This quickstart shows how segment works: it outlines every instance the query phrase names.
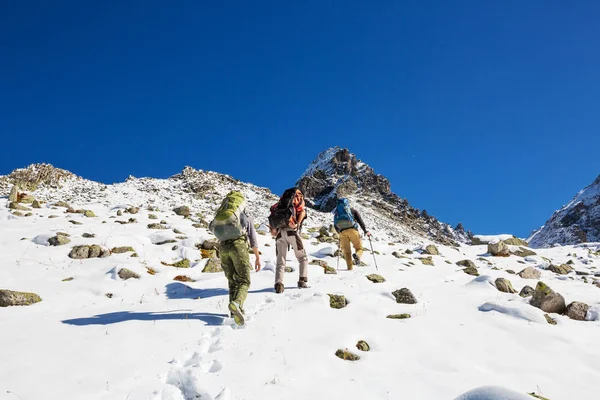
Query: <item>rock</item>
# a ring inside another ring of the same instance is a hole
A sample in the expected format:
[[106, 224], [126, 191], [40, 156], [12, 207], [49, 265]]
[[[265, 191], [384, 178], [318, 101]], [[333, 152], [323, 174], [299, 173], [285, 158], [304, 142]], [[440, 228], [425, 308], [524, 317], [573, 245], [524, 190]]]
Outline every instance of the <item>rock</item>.
[[434, 266], [434, 263], [432, 258], [431, 256], [429, 257], [425, 257], [417, 258], [425, 265]]
[[456, 262], [456, 265], [465, 267], [469, 267], [474, 268], [476, 269], [476, 265], [473, 261], [466, 259], [467, 260], [463, 260]]
[[73, 281], [74, 279], [73, 277], [70, 277], [62, 279], [62, 282], [66, 282]]
[[337, 270], [332, 267], [331, 267], [327, 265], [324, 268], [324, 274], [337, 274]]
[[18, 190], [17, 185], [13, 185], [10, 192], [8, 201], [11, 202], [17, 202], [18, 200]]
[[178, 275], [173, 278], [174, 281], [185, 282], [195, 282], [197, 281], [193, 279], [184, 275]]
[[331, 237], [331, 235], [328, 229], [324, 226], [322, 226], [319, 230], [319, 236], [322, 237]]
[[328, 266], [327, 262], [323, 260], [314, 259], [309, 262], [309, 265], [316, 265], [320, 266], [324, 268]]
[[167, 221], [163, 220], [162, 219], [159, 223], [162, 225], [166, 225], [167, 223]]
[[406, 313], [401, 313], [403, 314], [395, 314], [389, 315], [385, 318], [392, 319], [406, 319], [411, 318], [411, 315]]
[[174, 209], [172, 210], [174, 211], [176, 215], [187, 217], [190, 215], [190, 210], [188, 206], [181, 206]]
[[357, 343], [356, 347], [361, 351], [365, 351], [364, 352], [370, 351], [370, 347], [366, 341], [362, 340], [361, 340]]
[[153, 219], [154, 220], [159, 218], [154, 214], [149, 214], [148, 217], [149, 219]]
[[348, 302], [345, 297], [345, 296], [341, 295], [329, 294], [328, 295], [330, 298], [330, 307], [336, 309], [341, 309], [347, 306]]
[[14, 217], [15, 216], [22, 217], [25, 215], [23, 213], [19, 211], [17, 211], [13, 212]]
[[129, 207], [126, 211], [131, 214], [137, 214], [139, 212], [139, 208], [135, 207], [131, 206], [133, 207]]
[[155, 245], [162, 245], [167, 244], [176, 243], [177, 241], [173, 239], [165, 239], [167, 240], [160, 241], [155, 243]]
[[335, 355], [339, 358], [348, 361], [356, 361], [361, 360], [359, 356], [350, 352], [351, 351], [345, 350], [340, 349], [336, 351]]
[[172, 247], [172, 251], [176, 251], [179, 247], [178, 245], [175, 245]]
[[74, 220], [69, 220], [70, 223], [76, 225], [82, 225], [82, 223]]
[[28, 204], [32, 204], [35, 200], [35, 198], [28, 194], [22, 193], [18, 195], [18, 201], [19, 203]]
[[120, 247], [116, 247], [111, 250], [111, 253], [116, 254], [120, 254], [128, 252], [135, 252], [135, 250], [130, 246], [124, 246]]
[[548, 398], [538, 395], [534, 392], [530, 392], [529, 394], [528, 392], [528, 395], [534, 398], [541, 400], [549, 400]]
[[519, 272], [518, 274], [521, 278], [526, 279], [536, 279], [536, 280], [541, 278], [541, 272], [537, 269], [533, 267], [526, 267], [526, 268]]
[[516, 293], [516, 291], [512, 286], [511, 282], [507, 279], [503, 278], [497, 278], [495, 281], [496, 288], [501, 292], [508, 293]]
[[589, 276], [590, 274], [589, 272], [576, 270], [576, 272], [575, 270], [576, 275], [581, 276]]
[[218, 240], [205, 240], [201, 245], [201, 249], [210, 250], [217, 250], [217, 254], [218, 253], [220, 245]]
[[533, 296], [533, 294], [535, 290], [531, 287], [527, 285], [523, 287], [519, 293], [519, 296], [524, 297], [528, 297]]
[[118, 210], [116, 215], [118, 216], [122, 216], [123, 214], [122, 210]]
[[34, 293], [24, 292], [19, 292], [10, 290], [0, 289], [0, 307], [17, 306], [27, 306], [42, 301], [39, 295]]
[[50, 219], [58, 218], [60, 216], [56, 215], [51, 215], [47, 217]]
[[98, 245], [91, 245], [90, 248], [89, 258], [96, 258], [94, 257], [103, 258], [107, 257], [111, 254], [110, 250], [109, 250]]
[[585, 321], [586, 317], [589, 307], [587, 304], [580, 302], [574, 301], [567, 306], [567, 316], [571, 319], [581, 321]]
[[510, 251], [508, 247], [504, 242], [500, 241], [499, 242], [493, 243], [488, 243], [488, 253], [489, 253], [493, 256], [499, 256], [506, 257], [510, 256]]
[[10, 202], [9, 205], [9, 209], [16, 210], [25, 211], [29, 211], [30, 209], [24, 206], [22, 206], [16, 202]]
[[133, 253], [129, 256], [132, 258], [137, 258], [138, 256], [138, 254], [137, 253]]
[[55, 203], [54, 202], [53, 206], [56, 207], [71, 208], [71, 206], [67, 203], [63, 201], [59, 201]]
[[515, 271], [511, 269], [507, 269], [506, 272], [510, 274], [515, 275], [516, 273]]
[[177, 229], [173, 229], [173, 232], [178, 235], [182, 235], [185, 233]]
[[105, 296], [110, 299], [111, 298], [113, 297], [113, 294], [111, 293], [106, 293]]
[[414, 304], [418, 303], [416, 298], [408, 288], [403, 288], [393, 292], [392, 294], [395, 298], [397, 303], [406, 304]]
[[519, 249], [515, 251], [513, 251], [510, 253], [516, 256], [523, 257], [525, 257], [534, 256], [538, 254], [533, 251], [523, 247], [519, 247]]
[[202, 271], [204, 273], [212, 273], [223, 272], [222, 266], [219, 258], [210, 258], [206, 264]]
[[84, 214], [84, 216], [89, 218], [96, 217], [96, 215], [92, 212], [94, 211], [89, 210], [85, 210], [83, 214]]
[[73, 259], [85, 259], [89, 258], [90, 246], [85, 245], [81, 246], [74, 246], [68, 256], [69, 257]]
[[70, 243], [70, 239], [66, 236], [62, 235], [58, 235], [48, 239], [48, 243], [52, 246], [58, 246], [65, 245], [69, 243]]
[[292, 267], [288, 266], [287, 265], [284, 269], [285, 274], [286, 273], [290, 273], [294, 272], [294, 269]]
[[554, 265], [550, 265], [549, 270], [557, 274], [565, 275], [574, 270], [571, 266], [564, 264], [558, 266]]
[[530, 245], [524, 240], [514, 237], [507, 239], [503, 240], [504, 243], [508, 245], [521, 246], [529, 247], [528, 246]]
[[539, 280], [536, 286], [532, 299], [530, 300], [530, 304], [535, 307], [539, 308], [543, 311], [549, 313], [554, 313], [563, 314], [566, 310], [566, 306], [564, 298], [560, 294], [556, 293], [549, 287]]
[[32, 204], [32, 208], [40, 209], [41, 208], [41, 204], [38, 200], [34, 200]]
[[406, 249], [405, 251], [405, 255], [406, 254], [410, 255], [413, 254], [413, 251], [409, 249]]
[[169, 265], [178, 268], [190, 268], [191, 265], [189, 260], [187, 259], [183, 259], [173, 264], [167, 264]]
[[126, 268], [121, 268], [118, 273], [118, 275], [121, 279], [125, 280], [132, 279], [139, 279], [140, 277], [140, 275]]
[[557, 325], [557, 321], [551, 317], [551, 316], [546, 313], [544, 316], [547, 322], [552, 325]]
[[91, 233], [83, 233], [82, 236], [84, 238], [95, 238], [96, 236], [95, 234]]
[[429, 245], [425, 247], [425, 248], [422, 252], [422, 254], [437, 255], [441, 254], [439, 252], [439, 251], [435, 245]]
[[478, 272], [477, 268], [473, 267], [469, 266], [471, 267], [464, 268], [463, 271], [465, 273], [469, 275], [475, 276], [479, 276], [479, 272]]
[[152, 223], [147, 225], [147, 227], [150, 229], [160, 229], [162, 230], [167, 229], [164, 225], [157, 223]]
[[217, 258], [217, 251], [213, 249], [212, 250], [200, 249], [201, 257], [203, 259], [210, 258]]
[[385, 278], [380, 275], [376, 274], [371, 274], [366, 276], [367, 279], [374, 283], [382, 283], [386, 281]]

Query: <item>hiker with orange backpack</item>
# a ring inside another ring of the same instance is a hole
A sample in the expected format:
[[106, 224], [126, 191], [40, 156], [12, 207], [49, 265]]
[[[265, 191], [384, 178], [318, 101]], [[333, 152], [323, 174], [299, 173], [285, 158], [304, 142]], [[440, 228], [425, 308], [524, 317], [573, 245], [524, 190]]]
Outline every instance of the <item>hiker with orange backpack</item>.
[[[345, 198], [339, 198], [336, 203], [334, 214], [334, 227], [339, 234], [340, 240], [340, 245], [348, 270], [352, 270], [354, 265], [359, 265], [363, 252], [362, 242], [358, 228], [359, 225], [367, 237], [371, 237], [371, 233], [367, 230], [359, 212], [350, 206], [349, 201]], [[351, 243], [355, 250], [353, 255], [351, 248]]]
[[276, 239], [276, 258], [275, 293], [282, 293], [284, 290], [284, 277], [288, 247], [291, 246], [299, 263], [299, 273], [298, 288], [307, 288], [308, 260], [301, 236], [299, 232], [306, 215], [305, 204], [303, 195], [299, 188], [294, 187], [286, 190], [283, 194], [278, 202], [270, 208], [269, 224], [272, 236]]
[[261, 267], [257, 235], [251, 218], [246, 215], [246, 199], [240, 191], [231, 191], [224, 198], [209, 228], [220, 242], [220, 259], [223, 270], [228, 281], [229, 291], [229, 303], [228, 308], [232, 317], [237, 325], [245, 325], [243, 305], [247, 297], [250, 284], [250, 275], [251, 265], [248, 250], [248, 241], [255, 255], [255, 272], [259, 271]]

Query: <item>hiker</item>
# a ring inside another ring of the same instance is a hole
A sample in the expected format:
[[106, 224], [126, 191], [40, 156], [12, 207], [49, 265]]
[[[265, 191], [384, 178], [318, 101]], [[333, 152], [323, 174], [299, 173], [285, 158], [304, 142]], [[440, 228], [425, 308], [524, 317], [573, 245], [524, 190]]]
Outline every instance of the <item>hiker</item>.
[[[340, 246], [347, 265], [347, 270], [353, 270], [353, 265], [359, 265], [363, 252], [362, 241], [358, 229], [359, 224], [366, 236], [370, 237], [371, 233], [367, 230], [363, 221], [358, 211], [350, 207], [349, 202], [346, 198], [338, 198], [334, 214], [334, 226], [339, 235]], [[355, 250], [354, 255], [351, 250], [351, 243]]]
[[220, 258], [223, 270], [228, 281], [229, 291], [229, 303], [228, 308], [237, 325], [244, 325], [243, 304], [247, 297], [250, 284], [250, 272], [251, 266], [248, 248], [248, 240], [255, 256], [255, 272], [259, 271], [261, 267], [257, 236], [252, 219], [246, 215], [246, 201], [244, 195], [238, 191], [231, 191], [223, 200], [209, 228], [220, 242]]
[[307, 288], [308, 259], [306, 253], [299, 231], [306, 216], [305, 204], [303, 194], [298, 188], [294, 187], [286, 190], [276, 204], [271, 207], [271, 213], [269, 217], [269, 224], [272, 236], [276, 239], [276, 263], [275, 286], [275, 293], [282, 293], [284, 290], [284, 277], [288, 247], [291, 246], [299, 263], [299, 273], [298, 288]]

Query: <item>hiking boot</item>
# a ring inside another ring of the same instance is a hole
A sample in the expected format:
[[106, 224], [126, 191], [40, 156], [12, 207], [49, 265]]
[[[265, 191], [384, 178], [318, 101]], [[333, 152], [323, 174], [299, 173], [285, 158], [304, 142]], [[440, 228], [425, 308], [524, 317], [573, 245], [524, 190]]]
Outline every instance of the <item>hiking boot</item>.
[[307, 281], [307, 277], [300, 277], [298, 283], [298, 288], [308, 288]]
[[[353, 259], [353, 263], [354, 265], [358, 265], [360, 264], [360, 260], [357, 254], [355, 253], [352, 254]], [[348, 268], [351, 269], [353, 268]]]
[[234, 302], [230, 302], [228, 308], [233, 318], [235, 323], [239, 326], [244, 325], [245, 321], [244, 322], [244, 317], [240, 307], [238, 303]]
[[276, 283], [274, 288], [276, 293], [283, 293], [284, 291], [284, 287], [283, 283]]

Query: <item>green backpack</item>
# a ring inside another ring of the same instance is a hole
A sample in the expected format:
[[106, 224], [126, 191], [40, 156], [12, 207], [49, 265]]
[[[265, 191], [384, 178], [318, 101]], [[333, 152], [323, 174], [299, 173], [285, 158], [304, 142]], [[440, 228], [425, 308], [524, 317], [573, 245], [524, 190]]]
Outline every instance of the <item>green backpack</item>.
[[213, 220], [209, 225], [210, 231], [216, 236], [219, 241], [225, 241], [237, 239], [243, 236], [248, 232], [242, 227], [240, 218], [246, 207], [246, 201], [243, 194], [238, 191], [231, 191], [223, 200]]

